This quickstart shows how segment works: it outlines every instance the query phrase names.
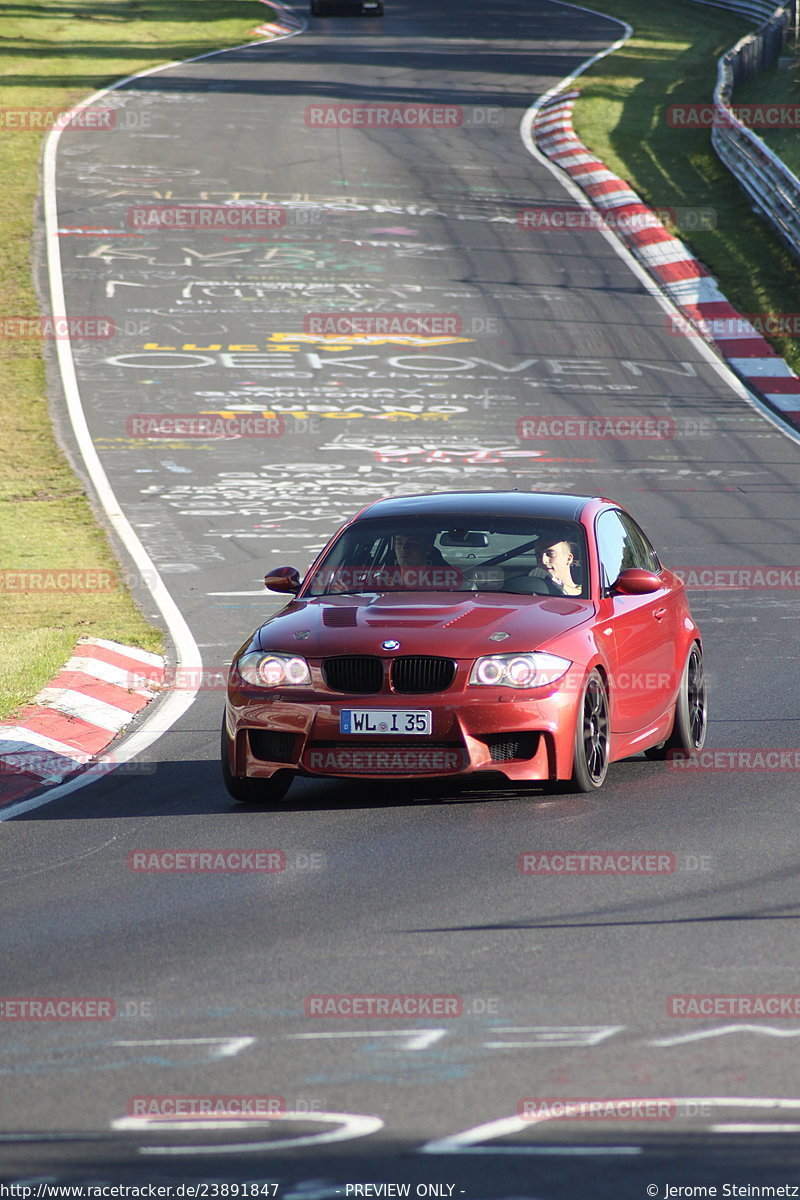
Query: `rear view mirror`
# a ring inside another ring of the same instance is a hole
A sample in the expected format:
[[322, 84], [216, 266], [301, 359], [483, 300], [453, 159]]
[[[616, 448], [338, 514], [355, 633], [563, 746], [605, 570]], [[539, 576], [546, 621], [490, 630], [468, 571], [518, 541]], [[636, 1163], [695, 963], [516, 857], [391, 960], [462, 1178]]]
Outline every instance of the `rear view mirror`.
[[292, 594], [296, 594], [300, 587], [301, 581], [299, 573], [296, 569], [290, 566], [283, 566], [275, 569], [264, 577], [264, 584], [267, 589], [275, 592]]
[[443, 533], [440, 538], [440, 545], [447, 548], [486, 548], [489, 543], [488, 535], [482, 532], [463, 530], [450, 530]]
[[653, 593], [661, 589], [665, 585], [656, 573], [642, 568], [627, 568], [621, 572], [613, 586], [612, 591], [625, 595], [637, 595]]

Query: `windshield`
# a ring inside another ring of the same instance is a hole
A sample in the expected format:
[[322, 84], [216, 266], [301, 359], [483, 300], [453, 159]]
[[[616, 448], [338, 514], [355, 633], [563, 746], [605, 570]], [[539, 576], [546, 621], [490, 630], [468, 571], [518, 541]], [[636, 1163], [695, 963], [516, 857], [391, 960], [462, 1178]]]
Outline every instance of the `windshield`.
[[473, 517], [468, 524], [418, 519], [405, 520], [399, 529], [397, 520], [361, 520], [347, 528], [318, 566], [302, 595], [306, 596], [391, 591], [477, 591], [519, 594], [588, 597], [586, 545], [583, 528], [575, 522], [530, 518], [501, 518]]

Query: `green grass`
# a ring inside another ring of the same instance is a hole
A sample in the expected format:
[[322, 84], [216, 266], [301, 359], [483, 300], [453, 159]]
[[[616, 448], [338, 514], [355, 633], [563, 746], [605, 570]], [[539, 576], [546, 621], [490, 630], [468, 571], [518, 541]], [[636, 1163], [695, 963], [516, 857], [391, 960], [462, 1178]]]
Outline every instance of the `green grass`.
[[[722, 11], [683, 0], [659, 0], [659, 4], [643, 5], [640, 0], [601, 0], [594, 7], [630, 22], [635, 34], [621, 49], [599, 61], [577, 82], [583, 93], [575, 106], [574, 125], [580, 138], [654, 207], [712, 208], [716, 214], [716, 229], [677, 232], [713, 274], [732, 303], [743, 313], [800, 311], [800, 266], [769, 226], [751, 211], [750, 202], [712, 150], [709, 130], [689, 130], [669, 127], [666, 110], [670, 104], [708, 103], [714, 91], [717, 58], [753, 27]], [[800, 372], [800, 346], [790, 338], [773, 338], [772, 345]]]
[[[0, 5], [3, 27], [0, 45], [0, 109], [42, 109], [62, 111], [100, 87], [143, 68], [249, 40], [252, 28], [271, 19], [272, 10], [253, 0], [94, 0], [79, 2], [14, 1]], [[41, 342], [0, 337], [0, 450], [4, 467], [0, 475], [0, 569], [101, 568], [119, 573], [106, 536], [95, 519], [83, 489], [55, 442], [49, 417]], [[43, 687], [64, 662], [81, 634], [105, 637], [157, 651], [163, 648], [162, 633], [147, 622], [122, 583], [106, 593], [8, 591], [0, 574], [0, 717], [6, 717]], [[31, 247], [42, 135], [4, 129], [0, 135], [0, 246], [0, 315], [33, 317], [39, 312], [32, 281]]]

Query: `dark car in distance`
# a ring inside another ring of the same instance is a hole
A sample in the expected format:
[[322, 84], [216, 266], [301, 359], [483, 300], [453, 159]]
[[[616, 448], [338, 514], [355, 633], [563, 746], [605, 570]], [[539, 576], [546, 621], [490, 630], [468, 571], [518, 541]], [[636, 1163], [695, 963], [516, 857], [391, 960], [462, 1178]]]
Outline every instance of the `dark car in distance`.
[[332, 16], [349, 15], [358, 16], [362, 15], [377, 16], [382, 16], [384, 12], [383, 0], [310, 0], [310, 12], [312, 16]]

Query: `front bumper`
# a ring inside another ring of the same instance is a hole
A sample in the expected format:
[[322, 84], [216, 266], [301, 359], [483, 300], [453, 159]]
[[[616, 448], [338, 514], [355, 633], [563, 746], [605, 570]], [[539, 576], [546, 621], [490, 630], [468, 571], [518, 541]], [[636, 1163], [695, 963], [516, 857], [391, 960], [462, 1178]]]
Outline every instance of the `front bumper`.
[[[288, 689], [267, 697], [259, 690], [229, 690], [226, 721], [231, 744], [231, 768], [234, 775], [266, 779], [279, 770], [289, 769], [303, 775], [341, 778], [406, 779], [494, 772], [510, 780], [554, 781], [571, 775], [576, 715], [576, 689], [558, 684], [518, 692], [510, 688], [452, 690], [445, 693], [374, 697], [291, 694]], [[430, 735], [346, 735], [339, 732], [340, 711], [360, 707], [374, 709], [429, 709], [432, 715]]]

